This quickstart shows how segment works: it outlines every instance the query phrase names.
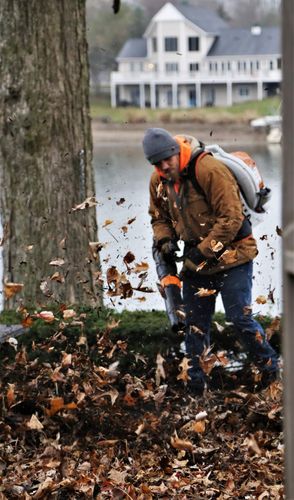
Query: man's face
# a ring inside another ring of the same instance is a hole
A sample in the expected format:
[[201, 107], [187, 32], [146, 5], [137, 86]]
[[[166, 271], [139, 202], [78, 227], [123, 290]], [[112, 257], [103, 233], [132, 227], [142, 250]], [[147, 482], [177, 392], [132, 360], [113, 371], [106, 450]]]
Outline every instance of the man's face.
[[176, 154], [157, 163], [156, 166], [165, 176], [168, 180], [175, 182], [179, 181], [179, 154]]

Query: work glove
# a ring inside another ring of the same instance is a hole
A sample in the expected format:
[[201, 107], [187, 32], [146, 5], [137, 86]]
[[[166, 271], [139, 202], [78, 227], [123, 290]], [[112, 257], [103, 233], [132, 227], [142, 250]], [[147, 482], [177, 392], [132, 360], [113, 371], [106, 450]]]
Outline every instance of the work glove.
[[168, 262], [175, 262], [177, 255], [176, 257], [176, 252], [180, 250], [176, 242], [169, 239], [167, 239], [160, 242], [159, 241], [160, 246], [160, 250], [162, 254], [165, 261]]
[[197, 271], [197, 270], [202, 263], [207, 261], [207, 259], [196, 246], [193, 248], [189, 249], [189, 251], [185, 254], [183, 270], [187, 269], [193, 271]]

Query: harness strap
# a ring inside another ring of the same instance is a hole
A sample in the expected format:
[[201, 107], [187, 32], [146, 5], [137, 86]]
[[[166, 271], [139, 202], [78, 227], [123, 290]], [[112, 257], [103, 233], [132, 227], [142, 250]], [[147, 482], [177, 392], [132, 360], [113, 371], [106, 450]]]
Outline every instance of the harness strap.
[[[205, 198], [205, 194], [197, 179], [196, 168], [197, 170], [197, 165], [201, 158], [202, 158], [208, 154], [213, 155], [209, 152], [207, 152], [201, 147], [192, 157], [186, 168], [187, 176], [191, 182], [196, 191], [201, 193]], [[239, 241], [252, 235], [252, 225], [248, 217], [244, 217], [243, 223], [238, 232], [233, 242]]]

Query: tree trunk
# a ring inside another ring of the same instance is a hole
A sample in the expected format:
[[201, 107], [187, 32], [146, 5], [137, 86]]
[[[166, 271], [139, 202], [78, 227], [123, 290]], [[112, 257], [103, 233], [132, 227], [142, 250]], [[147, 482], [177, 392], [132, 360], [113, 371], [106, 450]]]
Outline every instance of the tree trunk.
[[[89, 255], [89, 242], [97, 241], [96, 206], [82, 210], [70, 211], [73, 207], [94, 195], [94, 180], [92, 168], [92, 144], [89, 111], [89, 87], [85, 16], [85, 0], [0, 0], [0, 27], [1, 31], [0, 60], [1, 103], [0, 116], [0, 153], [1, 217], [4, 233], [3, 259], [4, 263], [4, 280], [23, 283], [24, 287], [17, 299], [6, 300], [5, 306], [15, 306], [20, 299], [27, 305], [44, 304], [46, 300], [74, 304], [90, 304], [100, 299], [94, 283], [94, 273], [98, 263]], [[57, 258], [65, 261], [61, 267], [48, 264]]]

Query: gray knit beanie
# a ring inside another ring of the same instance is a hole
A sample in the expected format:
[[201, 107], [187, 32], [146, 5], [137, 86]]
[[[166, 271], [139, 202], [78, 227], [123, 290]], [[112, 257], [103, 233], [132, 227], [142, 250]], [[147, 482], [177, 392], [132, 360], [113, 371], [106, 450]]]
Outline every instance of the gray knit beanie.
[[180, 152], [180, 146], [175, 140], [165, 129], [159, 128], [149, 128], [146, 132], [143, 141], [143, 148], [146, 159], [152, 164], [155, 164]]

